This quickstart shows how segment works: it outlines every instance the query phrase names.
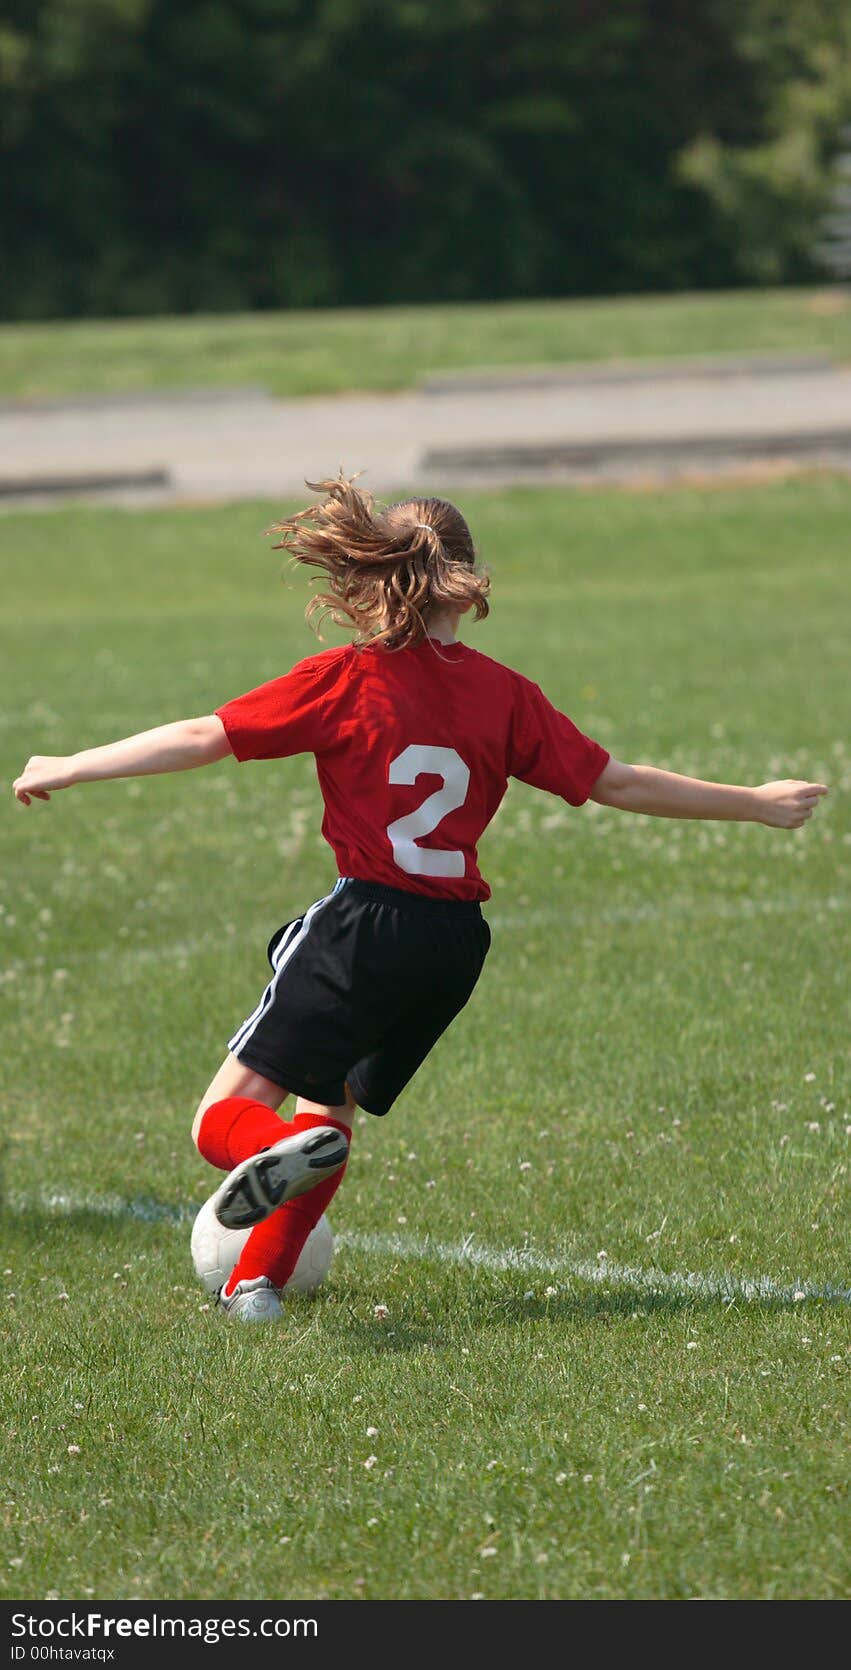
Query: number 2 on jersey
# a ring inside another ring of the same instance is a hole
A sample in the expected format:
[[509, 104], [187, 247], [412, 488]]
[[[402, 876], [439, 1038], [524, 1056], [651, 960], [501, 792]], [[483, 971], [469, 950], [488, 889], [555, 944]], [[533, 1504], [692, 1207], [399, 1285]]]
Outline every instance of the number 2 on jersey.
[[447, 747], [411, 744], [390, 762], [389, 783], [413, 785], [421, 774], [442, 776], [444, 786], [430, 795], [413, 811], [391, 823], [385, 830], [392, 846], [395, 863], [408, 874], [434, 877], [463, 877], [465, 873], [465, 854], [459, 850], [431, 849], [417, 846], [417, 840], [433, 832], [445, 816], [462, 806], [466, 798], [470, 777], [470, 770], [455, 750]]

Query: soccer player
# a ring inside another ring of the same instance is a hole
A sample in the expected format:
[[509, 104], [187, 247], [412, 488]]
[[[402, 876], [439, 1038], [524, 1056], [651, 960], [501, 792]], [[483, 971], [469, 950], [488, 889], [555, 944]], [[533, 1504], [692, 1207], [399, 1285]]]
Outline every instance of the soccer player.
[[[228, 1174], [212, 1199], [224, 1226], [254, 1226], [219, 1298], [230, 1317], [260, 1323], [282, 1315], [280, 1296], [310, 1232], [327, 1208], [346, 1170], [355, 1107], [384, 1116], [473, 991], [489, 948], [490, 934], [480, 906], [491, 894], [477, 867], [477, 844], [514, 776], [580, 807], [585, 801], [656, 817], [753, 821], [793, 830], [809, 819], [826, 785], [789, 779], [751, 787], [706, 782], [648, 766], [622, 764], [557, 710], [533, 682], [457, 640], [462, 615], [487, 616], [489, 580], [477, 564], [468, 524], [455, 506], [439, 498], [413, 498], [382, 508], [344, 476], [316, 484], [319, 502], [278, 524], [279, 547], [324, 576], [327, 589], [309, 604], [353, 629], [354, 641], [315, 654], [284, 675], [201, 716], [66, 757], [33, 757], [12, 787], [24, 806], [76, 783], [189, 769], [234, 755], [238, 761], [271, 759], [313, 753], [325, 808], [322, 831], [335, 853], [340, 877], [329, 893], [275, 933], [267, 950], [273, 975], [257, 1005], [229, 1039], [228, 1054], [198, 1108], [192, 1134], [203, 1157]], [[277, 1111], [290, 1093], [297, 1097], [293, 1119], [284, 1126]]]

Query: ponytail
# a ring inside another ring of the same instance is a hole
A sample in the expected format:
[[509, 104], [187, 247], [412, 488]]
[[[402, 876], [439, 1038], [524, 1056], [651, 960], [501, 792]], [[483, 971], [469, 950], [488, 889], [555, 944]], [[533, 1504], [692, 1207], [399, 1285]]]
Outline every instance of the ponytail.
[[336, 624], [354, 627], [356, 645], [379, 644], [390, 650], [414, 645], [428, 635], [428, 615], [438, 610], [473, 608], [476, 620], [487, 616], [489, 577], [477, 564], [471, 533], [461, 512], [450, 502], [435, 498], [414, 498], [377, 509], [372, 496], [343, 475], [307, 484], [322, 500], [268, 530], [282, 536], [273, 548], [288, 551], [292, 561], [317, 570], [327, 578], [327, 589], [313, 597], [306, 611], [307, 617], [330, 615]]

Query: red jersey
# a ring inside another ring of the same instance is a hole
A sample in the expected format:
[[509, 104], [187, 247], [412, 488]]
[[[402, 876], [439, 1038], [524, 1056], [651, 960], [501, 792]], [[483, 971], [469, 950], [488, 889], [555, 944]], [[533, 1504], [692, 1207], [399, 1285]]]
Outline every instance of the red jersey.
[[353, 645], [330, 649], [300, 662], [290, 672], [216, 709], [235, 757], [241, 761], [314, 753], [325, 812], [321, 831], [335, 852], [340, 875], [435, 897], [483, 900], [491, 894], [477, 867], [477, 846], [513, 776], [581, 806], [609, 759], [609, 753], [552, 706], [535, 683], [459, 641], [448, 645], [427, 640], [391, 653], [377, 646], [357, 650]]

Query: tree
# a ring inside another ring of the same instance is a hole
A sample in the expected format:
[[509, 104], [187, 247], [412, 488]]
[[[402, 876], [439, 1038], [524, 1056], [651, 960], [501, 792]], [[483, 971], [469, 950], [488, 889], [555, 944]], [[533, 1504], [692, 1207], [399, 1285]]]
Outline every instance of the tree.
[[614, 0], [179, 0], [4, 0], [0, 34], [0, 306], [12, 318], [660, 290], [799, 277], [814, 271], [812, 245], [847, 76], [847, 30], [831, 0], [811, 0], [806, 28], [787, 0]]
[[833, 187], [829, 211], [822, 221], [820, 242], [816, 246], [816, 253], [833, 278], [840, 282], [851, 280], [851, 125], [847, 125], [841, 134], [842, 147], [835, 162]]

